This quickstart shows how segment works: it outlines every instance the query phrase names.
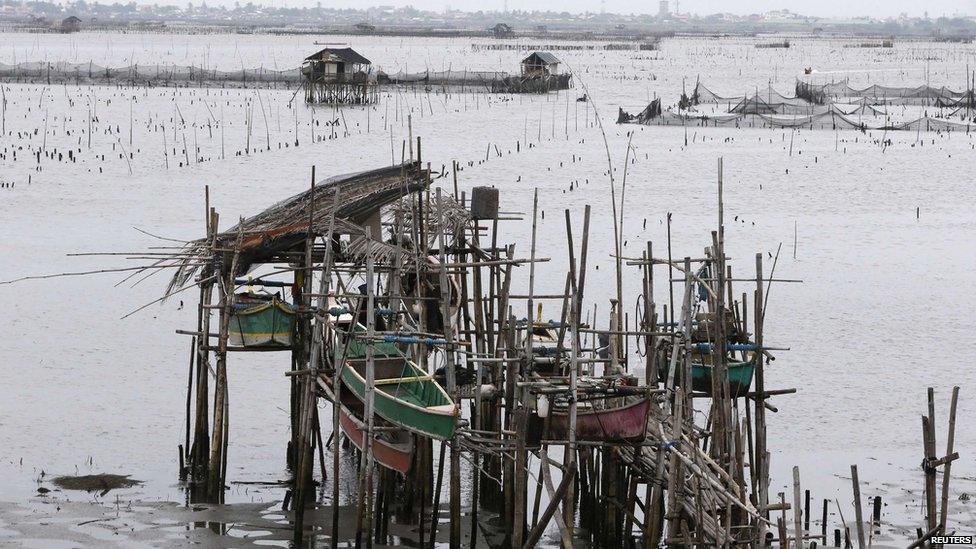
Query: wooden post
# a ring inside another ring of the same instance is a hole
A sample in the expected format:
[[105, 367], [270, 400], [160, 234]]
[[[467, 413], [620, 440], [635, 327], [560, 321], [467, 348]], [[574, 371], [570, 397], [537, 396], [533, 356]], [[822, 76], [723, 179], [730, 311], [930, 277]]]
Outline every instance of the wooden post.
[[[311, 347], [309, 352], [308, 375], [304, 376], [304, 380], [300, 411], [300, 422], [297, 453], [298, 459], [296, 481], [294, 487], [293, 509], [295, 513], [295, 543], [300, 544], [302, 540], [304, 521], [304, 509], [308, 492], [312, 486], [312, 477], [313, 463], [312, 444], [313, 430], [318, 433], [317, 422], [317, 397], [316, 389], [318, 382], [319, 365], [322, 359], [324, 342], [324, 328], [321, 321], [317, 321], [311, 331], [308, 343]], [[334, 214], [330, 219], [322, 265], [322, 269], [316, 301], [316, 308], [320, 310], [327, 308], [329, 290], [331, 275], [331, 244], [335, 219]], [[308, 284], [311, 285], [312, 250], [314, 242], [315, 182], [315, 170], [313, 165], [309, 211], [309, 224], [306, 239], [305, 260], [304, 264], [308, 273]], [[311, 307], [311, 297], [306, 293], [303, 306]], [[339, 193], [337, 188], [332, 204], [338, 204]], [[323, 462], [323, 483], [325, 479]]]
[[225, 436], [228, 404], [226, 361], [230, 318], [234, 303], [235, 275], [243, 234], [243, 225], [239, 223], [239, 229], [229, 270], [221, 272], [221, 297], [219, 338], [217, 356], [217, 365], [214, 410], [214, 426], [211, 440], [208, 479], [208, 498], [214, 502], [220, 502], [223, 496], [224, 480], [221, 474], [227, 441]]
[[[754, 337], [756, 348], [753, 358], [756, 366], [755, 378], [755, 388], [757, 395], [755, 402], [755, 457], [757, 472], [759, 479], [757, 505], [760, 514], [768, 518], [768, 490], [769, 486], [768, 455], [766, 442], [765, 399], [763, 345], [763, 325], [765, 311], [763, 307], [763, 268], [762, 253], [756, 253], [756, 278], [755, 303], [753, 307], [754, 327]], [[758, 521], [758, 535], [760, 539], [764, 536], [765, 528], [765, 522]]]
[[950, 460], [944, 464], [941, 500], [940, 519], [939, 524], [941, 528], [941, 532], [946, 533], [950, 477], [952, 460], [950, 459], [953, 453], [956, 418], [956, 413], [959, 390], [959, 386], [955, 386], [952, 391], [946, 449], [946, 458]]
[[433, 504], [430, 529], [429, 549], [434, 549], [436, 546], [436, 542], [439, 514], [439, 507], [443, 477], [443, 473], [445, 457], [445, 452], [448, 442], [440, 441], [440, 448], [437, 471], [436, 486], [433, 497]]
[[[456, 380], [454, 352], [454, 337], [450, 304], [452, 300], [450, 293], [450, 285], [445, 266], [446, 262], [445, 221], [443, 205], [440, 187], [436, 191], [436, 201], [439, 219], [439, 255], [442, 317], [445, 341], [446, 373], [447, 390], [457, 407], [460, 400]], [[460, 448], [456, 437], [452, 437], [450, 444], [451, 448], [450, 467], [450, 545], [452, 549], [459, 549], [461, 541]], [[418, 157], [420, 153], [420, 142], [418, 137]], [[436, 533], [431, 531], [432, 538]], [[435, 509], [438, 502], [435, 501]]]
[[[580, 343], [579, 335], [580, 315], [585, 278], [590, 212], [590, 206], [586, 205], [584, 212], [584, 220], [580, 258], [580, 264], [578, 275], [573, 258], [572, 243], [572, 235], [569, 210], [566, 210], [567, 233], [570, 249], [570, 271], [574, 282], [570, 324], [571, 332], [571, 350], [569, 398], [569, 443], [566, 448], [566, 455], [564, 459], [565, 467], [569, 470], [576, 469], [577, 443], [576, 429], [577, 425], [577, 379], [579, 367]], [[572, 484], [567, 490], [564, 502], [564, 519], [571, 540], [573, 534], [575, 515], [575, 488]]]
[[516, 429], [516, 439], [514, 475], [512, 537], [512, 547], [522, 547], [525, 533], [527, 466], [526, 437], [526, 430], [528, 409], [519, 401], [514, 416], [514, 425]]
[[811, 494], [809, 489], [804, 491], [804, 509], [803, 514], [804, 530], [809, 532], [810, 528], [810, 508]]
[[866, 549], [865, 537], [863, 527], [863, 523], [862, 506], [860, 489], [857, 469], [857, 465], [851, 465], [851, 472], [854, 497], [856, 529], [859, 549]]
[[[209, 389], [210, 364], [209, 341], [211, 310], [215, 274], [212, 263], [204, 269], [201, 275], [197, 330], [200, 335], [196, 341], [197, 360], [196, 375], [195, 429], [190, 459], [192, 476], [195, 483], [200, 483], [205, 480], [209, 456]], [[216, 248], [216, 237], [220, 216], [209, 207], [209, 187], [205, 187], [205, 194], [207, 235], [212, 250]]]
[[799, 467], [793, 466], [793, 503], [794, 525], [794, 536], [795, 544], [797, 549], [803, 549], [803, 531], [801, 527], [800, 476]]
[[[366, 262], [366, 284], [367, 288], [366, 303], [367, 316], [366, 337], [366, 399], [364, 413], [367, 428], [365, 446], [364, 490], [366, 498], [364, 521], [364, 530], [367, 534], [366, 541], [367, 548], [372, 548], [372, 536], [370, 535], [373, 516], [373, 470], [374, 466], [373, 445], [375, 419], [374, 415], [375, 405], [375, 372], [374, 345], [373, 340], [375, 333], [375, 286], [374, 264], [371, 247], [372, 241], [371, 230], [368, 226], [365, 230], [366, 248], [365, 252]], [[362, 503], [363, 494], [359, 496]]]
[[[550, 520], [554, 515], [558, 516], [556, 512], [559, 502], [563, 500], [563, 496], [576, 479], [576, 470], [572, 470], [564, 474], [558, 487], [549, 498], [549, 503], [543, 513], [539, 521], [529, 533], [523, 545], [523, 549], [530, 549], [534, 548], [544, 532]], [[548, 463], [544, 462], [539, 466], [548, 470]]]
[[825, 547], [827, 545], [828, 517], [828, 500], [824, 498], [822, 508], [821, 536]]
[[[512, 540], [513, 547], [522, 547], [526, 512], [525, 505], [525, 497], [527, 478], [527, 459], [525, 447], [526, 441], [527, 410], [520, 401], [516, 405], [515, 426], [516, 434], [515, 472]], [[533, 217], [530, 250], [529, 277], [529, 284], [527, 304], [527, 319], [525, 343], [525, 372], [531, 372], [534, 368], [533, 336], [535, 319], [534, 306], [534, 289], [537, 227], [538, 207], [538, 189], [534, 189], [533, 198]]]
[[936, 459], [936, 449], [934, 389], [930, 386], [927, 390], [928, 416], [923, 418], [923, 435], [924, 457], [923, 466], [925, 478], [925, 494], [927, 531], [933, 531], [938, 524], [937, 507], [937, 488], [936, 469], [933, 463]]
[[[644, 322], [643, 331], [650, 333], [656, 331], [656, 308], [654, 299], [653, 268], [652, 242], [648, 241], [646, 245], [646, 254], [644, 298]], [[655, 351], [657, 343], [656, 335], [647, 335], [645, 339], [645, 348], [646, 352], [645, 363], [645, 386], [657, 387], [659, 376], [657, 369], [657, 355]]]
[[[681, 536], [680, 530], [681, 512], [679, 498], [680, 486], [684, 481], [682, 473], [682, 463], [676, 454], [671, 454], [671, 459], [668, 467], [667, 512], [666, 516], [668, 528], [667, 535], [668, 540]], [[674, 403], [672, 412], [671, 435], [671, 440], [679, 440], [683, 432], [684, 385], [675, 389]]]

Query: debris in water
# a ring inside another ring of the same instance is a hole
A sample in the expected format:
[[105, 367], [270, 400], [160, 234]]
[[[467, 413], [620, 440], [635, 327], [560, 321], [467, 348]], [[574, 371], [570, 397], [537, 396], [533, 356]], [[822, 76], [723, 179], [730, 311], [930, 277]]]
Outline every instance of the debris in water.
[[[127, 475], [103, 474], [95, 474], [91, 475], [71, 476], [63, 476], [55, 477], [52, 481], [57, 487], [68, 490], [82, 490], [88, 492], [101, 491], [102, 496], [112, 489], [130, 488], [142, 484], [142, 481], [132, 479]], [[39, 488], [39, 492], [44, 488]]]

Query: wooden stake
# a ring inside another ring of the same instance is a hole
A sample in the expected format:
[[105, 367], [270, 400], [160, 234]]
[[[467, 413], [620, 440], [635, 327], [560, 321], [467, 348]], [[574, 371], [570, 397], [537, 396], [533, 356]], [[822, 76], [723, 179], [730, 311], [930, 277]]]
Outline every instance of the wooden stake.
[[857, 469], [857, 465], [851, 465], [852, 482], [854, 495], [856, 529], [859, 549], [865, 549], [866, 547], [863, 525], [863, 520], [861, 496]]

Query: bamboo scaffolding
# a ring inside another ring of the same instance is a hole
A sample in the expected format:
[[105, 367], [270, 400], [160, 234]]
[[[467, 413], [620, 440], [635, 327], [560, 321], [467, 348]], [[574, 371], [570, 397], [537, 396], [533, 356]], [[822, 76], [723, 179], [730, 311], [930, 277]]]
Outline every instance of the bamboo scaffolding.
[[[623, 257], [624, 200], [614, 196], [615, 284], [609, 304], [585, 298], [590, 256], [591, 206], [585, 204], [581, 220], [564, 210], [567, 268], [563, 287], [537, 291], [539, 277], [550, 278], [551, 259], [538, 256], [541, 199], [534, 189], [529, 250], [524, 257], [503, 241], [504, 215], [474, 219], [475, 202], [460, 187], [458, 162], [453, 162], [452, 192], [430, 187], [430, 168], [422, 169], [420, 139], [414, 144], [409, 114], [403, 156], [418, 159], [376, 174], [316, 184], [313, 168], [310, 191], [221, 232], [207, 193], [205, 237], [179, 246], [133, 251], [72, 253], [154, 262], [131, 269], [140, 274], [174, 267], [179, 270], [165, 296], [199, 286], [196, 327], [176, 332], [191, 336], [180, 472], [206, 501], [222, 502], [227, 481], [229, 427], [228, 352], [290, 351], [291, 437], [287, 454], [293, 473], [286, 505], [294, 514], [294, 545], [310, 544], [306, 505], [319, 497], [331, 500], [330, 546], [339, 547], [354, 522], [357, 547], [390, 542], [392, 521], [411, 525], [411, 543], [427, 548], [446, 541], [452, 549], [479, 544], [486, 510], [500, 515], [507, 546], [529, 548], [549, 534], [561, 544], [624, 547], [764, 546], [771, 540], [785, 549], [828, 537], [826, 511], [817, 536], [810, 531], [810, 490], [802, 501], [799, 468], [792, 467], [792, 501], [770, 502], [770, 448], [766, 410], [777, 411], [769, 399], [796, 393], [797, 388], [767, 389], [765, 365], [780, 348], [765, 343], [764, 332], [770, 283], [799, 282], [764, 270], [762, 254], [755, 254], [754, 277], [734, 276], [726, 248], [723, 160], [718, 159], [716, 217], [709, 243], [693, 255], [676, 254], [671, 238], [672, 216], [667, 217], [667, 258], [648, 240], [637, 257]], [[237, 290], [264, 285], [290, 297], [296, 328], [289, 344], [255, 349], [231, 340]], [[945, 456], [937, 456], [933, 389], [923, 419], [925, 515], [917, 545], [946, 530], [959, 387], [952, 392]], [[412, 383], [441, 387], [455, 414], [450, 435], [432, 437], [381, 405]], [[353, 440], [358, 461], [349, 496], [343, 499], [342, 439], [349, 435], [342, 399], [361, 400], [361, 440]], [[852, 466], [856, 543], [867, 547], [857, 471]], [[642, 411], [636, 433], [614, 434], [620, 411], [637, 403]], [[363, 375], [364, 385], [347, 394], [342, 375], [353, 359]], [[730, 372], [745, 363], [755, 375], [745, 387], [732, 385]], [[401, 449], [410, 469], [394, 467], [385, 451], [407, 439]], [[541, 322], [544, 300], [561, 305], [557, 320]], [[386, 371], [396, 361], [415, 363], [419, 374]], [[321, 466], [322, 491], [314, 490], [316, 448]], [[357, 519], [341, 525], [340, 507], [354, 508]], [[321, 430], [330, 418], [332, 434], [323, 444]], [[352, 213], [343, 204], [352, 200], [366, 201]], [[332, 414], [317, 411], [322, 395]], [[387, 193], [381, 201], [368, 202], [372, 192]], [[447, 515], [441, 513], [442, 487], [446, 493]], [[471, 490], [463, 489], [467, 468], [469, 463]], [[937, 468], [944, 467], [940, 494]], [[550, 458], [560, 445], [561, 461]]]

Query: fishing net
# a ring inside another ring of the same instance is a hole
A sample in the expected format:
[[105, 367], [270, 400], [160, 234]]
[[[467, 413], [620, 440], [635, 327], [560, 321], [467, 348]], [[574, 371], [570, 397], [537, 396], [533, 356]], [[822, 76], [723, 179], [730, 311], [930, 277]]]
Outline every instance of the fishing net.
[[60, 84], [97, 82], [95, 83], [158, 84], [162, 85], [223, 82], [247, 84], [252, 83], [282, 83], [291, 84], [298, 83], [303, 79], [299, 68], [276, 70], [261, 68], [229, 70], [209, 69], [188, 65], [138, 64], [121, 67], [105, 67], [92, 62], [84, 63], [50, 62], [25, 62], [12, 65], [0, 64], [0, 79], [17, 82]]
[[[957, 92], [944, 86], [892, 87], [874, 85], [863, 89], [854, 89], [845, 82], [820, 84], [796, 81], [794, 97], [785, 96], [771, 87], [740, 96], [719, 96], [698, 81], [690, 98], [683, 93], [676, 109], [661, 110], [660, 101], [656, 99], [638, 114], [632, 115], [620, 109], [617, 122], [647, 125], [673, 125], [703, 127], [840, 129], [870, 130], [968, 131], [976, 125], [976, 96], [972, 90]], [[726, 112], [708, 112], [695, 106], [726, 103]], [[896, 120], [890, 106], [902, 106]], [[930, 116], [928, 107], [938, 108], [937, 116]]]
[[914, 131], [961, 131], [968, 132], [976, 128], [976, 124], [970, 119], [955, 121], [927, 116], [900, 123], [895, 123], [888, 119], [879, 117], [870, 120], [858, 117], [856, 112], [847, 114], [835, 105], [823, 106], [824, 111], [808, 115], [786, 116], [756, 113], [748, 114], [733, 113], [703, 114], [678, 113], [668, 110], [655, 117], [640, 117], [621, 111], [618, 119], [619, 123], [631, 123], [645, 125], [704, 127], [767, 128], [789, 128], [819, 130], [844, 130], [848, 129], [865, 131], [869, 130]]
[[449, 84], [454, 85], [485, 85], [495, 81], [510, 77], [510, 73], [499, 71], [466, 71], [448, 70], [444, 71], [429, 71], [409, 73], [404, 71], [393, 74], [380, 72], [378, 80], [393, 83], [427, 83], [433, 85]]
[[846, 80], [841, 82], [835, 82], [824, 84], [816, 84], [798, 81], [796, 87], [798, 97], [804, 97], [808, 99], [819, 97], [821, 102], [830, 99], [866, 99], [878, 104], [903, 105], [938, 105], [942, 103], [947, 104], [957, 101], [965, 96], [968, 92], [955, 91], [945, 86], [935, 87], [924, 85], [913, 87], [898, 87], [874, 85], [861, 89], [854, 89]]
[[746, 97], [728, 111], [734, 114], [761, 114], [772, 115], [777, 114], [800, 115], [812, 115], [827, 112], [828, 106], [814, 104], [794, 98], [785, 98], [779, 97], [774, 101], [770, 101], [771, 96], [767, 95], [767, 100], [759, 96]]
[[393, 74], [380, 72], [377, 77], [378, 82], [382, 83], [412, 86], [422, 86], [429, 89], [438, 88], [460, 89], [464, 91], [481, 91], [495, 93], [529, 93], [568, 89], [571, 85], [571, 74], [536, 75], [528, 76], [514, 75], [501, 71], [467, 71], [448, 70], [446, 71], [427, 71], [414, 73], [400, 72]]

